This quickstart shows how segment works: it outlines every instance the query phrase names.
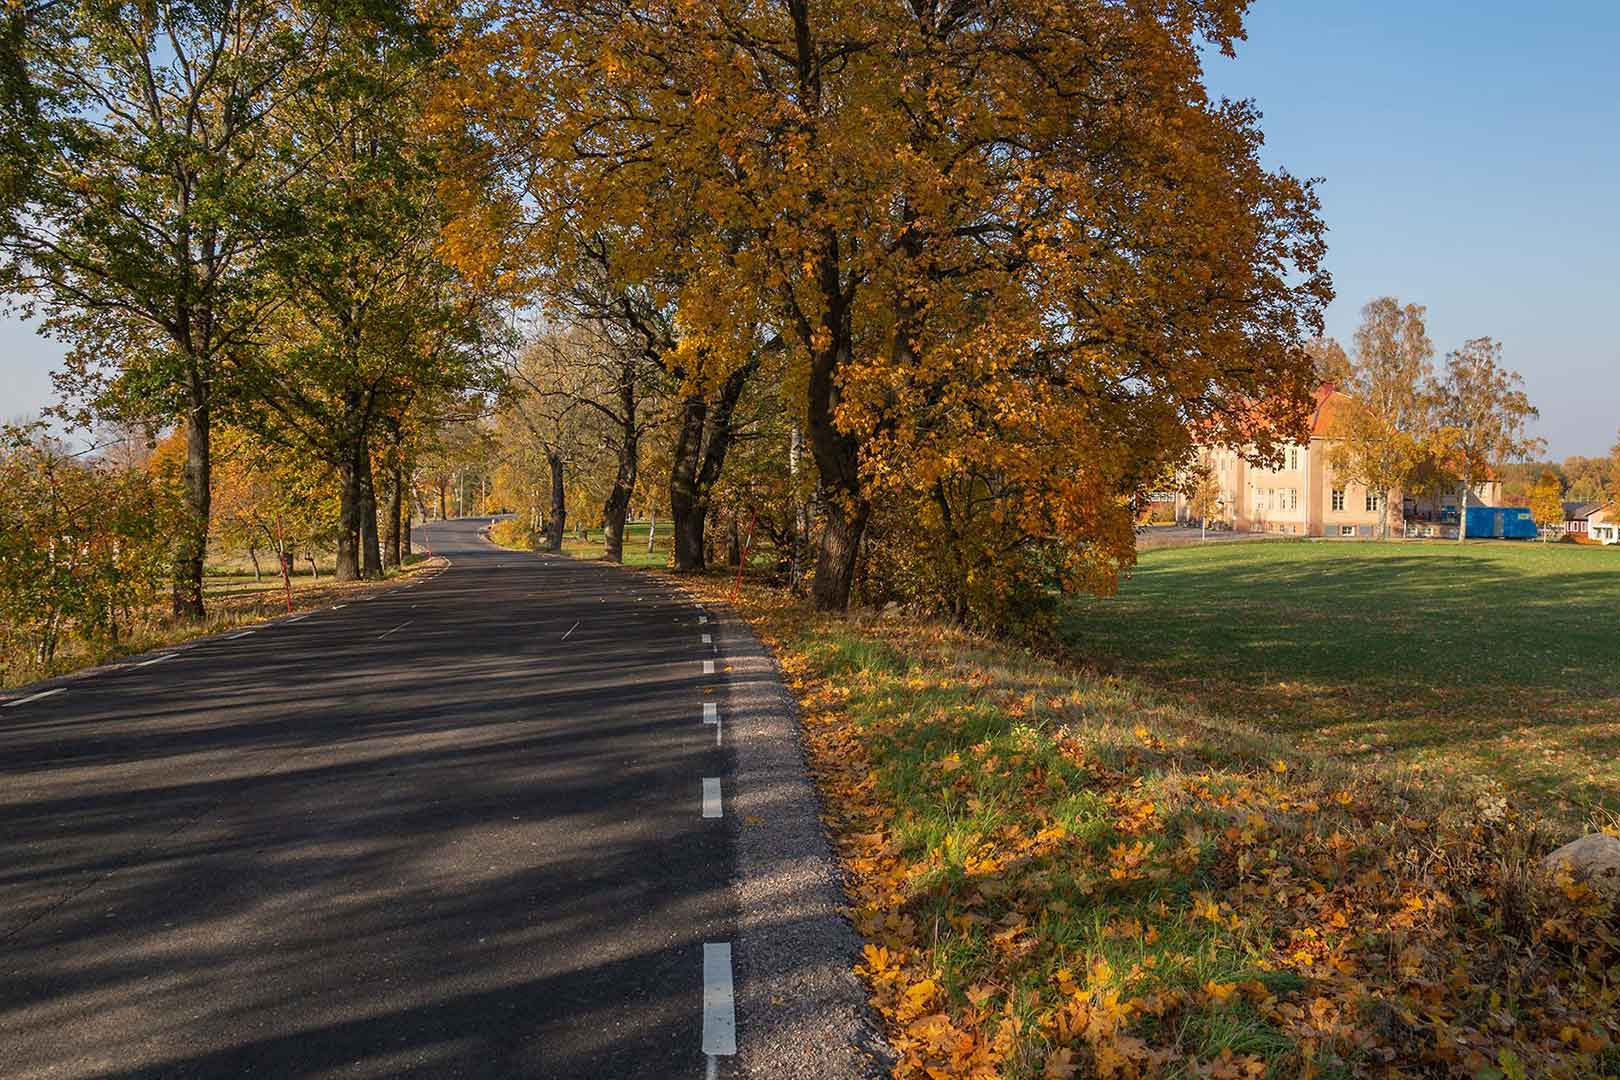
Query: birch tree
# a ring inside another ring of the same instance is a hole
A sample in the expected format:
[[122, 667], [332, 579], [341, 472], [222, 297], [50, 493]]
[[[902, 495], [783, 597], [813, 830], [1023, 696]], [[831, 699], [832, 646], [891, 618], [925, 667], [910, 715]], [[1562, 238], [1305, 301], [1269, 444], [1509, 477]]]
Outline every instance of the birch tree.
[[1544, 449], [1544, 441], [1529, 435], [1526, 426], [1540, 415], [1522, 389], [1522, 376], [1501, 366], [1501, 343], [1483, 337], [1470, 340], [1459, 349], [1448, 353], [1444, 373], [1438, 387], [1439, 416], [1448, 463], [1461, 483], [1458, 542], [1466, 540], [1468, 507], [1475, 485], [1510, 461], [1522, 460]]
[[1392, 497], [1409, 489], [1417, 468], [1431, 450], [1435, 432], [1432, 358], [1434, 350], [1425, 328], [1425, 308], [1384, 297], [1369, 302], [1362, 308], [1362, 321], [1354, 336], [1354, 361], [1346, 388], [1352, 404], [1340, 414], [1334, 433], [1337, 439], [1329, 460], [1339, 479], [1357, 482], [1375, 495], [1380, 509], [1380, 537], [1388, 539]]

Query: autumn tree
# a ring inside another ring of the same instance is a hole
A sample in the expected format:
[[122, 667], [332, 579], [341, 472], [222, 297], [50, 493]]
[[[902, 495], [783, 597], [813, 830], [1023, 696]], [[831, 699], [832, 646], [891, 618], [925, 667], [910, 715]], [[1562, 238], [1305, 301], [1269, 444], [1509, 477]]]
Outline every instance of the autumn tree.
[[336, 501], [328, 467], [292, 455], [239, 427], [223, 426], [216, 441], [216, 470], [212, 529], [224, 546], [248, 552], [258, 578], [260, 572], [259, 551], [273, 555], [278, 575], [294, 574], [298, 550], [304, 549], [313, 574], [318, 575], [316, 552], [335, 539]]
[[662, 338], [641, 330], [642, 320], [622, 314], [635, 305], [635, 299], [621, 291], [602, 290], [583, 283], [570, 292], [570, 306], [578, 319], [567, 336], [538, 338], [533, 347], [552, 351], [547, 364], [555, 374], [564, 366], [574, 369], [537, 391], [569, 398], [580, 407], [588, 432], [585, 437], [597, 443], [610, 470], [599, 510], [603, 527], [603, 559], [622, 563], [625, 525], [640, 474], [643, 438], [659, 421], [666, 380], [662, 362]]
[[1522, 376], [1501, 366], [1501, 344], [1488, 338], [1474, 338], [1448, 355], [1443, 376], [1437, 388], [1440, 431], [1447, 462], [1461, 483], [1458, 542], [1467, 538], [1467, 509], [1476, 483], [1509, 461], [1527, 457], [1543, 449], [1543, 441], [1528, 434], [1527, 424], [1540, 415], [1522, 390]]
[[1388, 539], [1391, 495], [1409, 488], [1418, 469], [1431, 453], [1435, 430], [1431, 359], [1434, 351], [1424, 324], [1425, 308], [1384, 297], [1366, 303], [1354, 340], [1355, 355], [1346, 390], [1352, 401], [1337, 420], [1331, 462], [1337, 477], [1358, 483], [1377, 496], [1381, 510], [1381, 536]]
[[73, 346], [65, 387], [79, 394], [119, 402], [126, 416], [182, 424], [188, 446], [183, 476], [188, 513], [175, 545], [174, 612], [198, 618], [203, 612], [202, 577], [210, 508], [210, 431], [215, 414], [229, 398], [230, 359], [260, 328], [268, 308], [253, 297], [257, 250], [281, 227], [281, 184], [324, 147], [312, 145], [271, 153], [269, 127], [274, 117], [306, 88], [294, 71], [297, 61], [334, 31], [333, 8], [260, 0], [228, 0], [208, 5], [73, 2], [9, 5], [5, 23], [10, 42], [0, 79], [16, 112], [8, 112], [4, 139], [26, 155], [26, 185], [7, 170], [8, 207], [0, 240], [0, 287], [22, 294], [50, 333]]
[[1565, 518], [1562, 487], [1556, 474], [1546, 469], [1532, 490], [1529, 503], [1532, 515], [1537, 524], [1543, 540], [1547, 540], [1549, 532], [1563, 525]]
[[[483, 142], [475, 162], [522, 178], [500, 199], [466, 198], [460, 242], [475, 262], [490, 235], [557, 236], [542, 208], [561, 207], [568, 227], [634, 231], [625, 270], [643, 281], [665, 274], [683, 353], [710, 356], [723, 374], [746, 364], [761, 342], [779, 338], [817, 480], [819, 540], [811, 596], [824, 609], [848, 604], [868, 524], [879, 504], [902, 532], [956, 552], [946, 561], [915, 552], [906, 578], [922, 597], [949, 596], [959, 614], [993, 609], [1002, 560], [1016, 561], [1033, 597], [1052, 584], [1106, 588], [1131, 556], [1130, 495], [1187, 454], [1192, 423], [1264, 453], [1301, 430], [1312, 379], [1303, 341], [1317, 331], [1328, 295], [1317, 206], [1309, 185], [1259, 166], [1257, 116], [1244, 103], [1210, 102], [1201, 82], [1201, 48], [1230, 50], [1241, 33], [1241, 4], [1218, 2], [969, 9], [879, 7], [832, 0], [779, 7], [589, 4], [480, 8], [463, 50], [452, 107]], [[695, 203], [714, 219], [706, 235], [684, 226]], [[568, 250], [541, 261], [566, 267]]]
[[437, 195], [439, 147], [420, 135], [420, 79], [432, 63], [431, 45], [409, 22], [335, 37], [323, 53], [303, 59], [311, 67], [343, 73], [281, 112], [273, 128], [276, 148], [320, 144], [328, 149], [287, 186], [289, 226], [261, 255], [269, 271], [263, 288], [277, 303], [271, 330], [252, 352], [242, 417], [261, 437], [332, 467], [339, 482], [336, 576], [341, 580], [382, 575], [376, 470], [379, 435], [397, 431], [415, 398], [479, 386], [500, 332], [484, 297], [440, 260], [437, 248], [444, 219]]
[[557, 332], [533, 340], [518, 356], [495, 416], [495, 429], [502, 456], [512, 470], [543, 461], [543, 484], [537, 480], [529, 486], [534, 517], [540, 520], [544, 535], [544, 551], [561, 552], [567, 523], [569, 470], [597, 452], [588, 435], [591, 424], [580, 393], [588, 366], [573, 355], [590, 347], [577, 333]]
[[1332, 337], [1318, 336], [1307, 343], [1306, 349], [1312, 360], [1314, 374], [1318, 383], [1343, 387], [1351, 381], [1354, 371], [1354, 365], [1340, 343]]

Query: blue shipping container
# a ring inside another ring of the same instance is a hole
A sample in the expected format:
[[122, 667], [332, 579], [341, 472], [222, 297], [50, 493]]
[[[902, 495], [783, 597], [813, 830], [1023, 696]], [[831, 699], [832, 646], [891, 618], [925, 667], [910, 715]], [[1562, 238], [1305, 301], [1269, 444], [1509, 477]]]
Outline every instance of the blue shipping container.
[[1505, 507], [1471, 506], [1467, 510], [1467, 537], [1479, 538], [1535, 539], [1539, 534], [1529, 508], [1521, 507]]

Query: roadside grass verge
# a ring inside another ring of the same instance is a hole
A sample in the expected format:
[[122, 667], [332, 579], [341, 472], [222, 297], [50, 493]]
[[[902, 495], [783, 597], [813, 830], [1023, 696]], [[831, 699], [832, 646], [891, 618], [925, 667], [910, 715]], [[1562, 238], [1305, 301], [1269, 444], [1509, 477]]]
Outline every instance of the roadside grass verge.
[[[1471, 801], [1402, 788], [1356, 767], [1296, 751], [1281, 738], [1229, 722], [1132, 679], [1094, 675], [935, 624], [819, 617], [780, 593], [749, 586], [735, 604], [771, 646], [803, 708], [805, 745], [866, 947], [859, 969], [899, 1057], [896, 1077], [1346, 1077], [1350, 1076], [1593, 1077], [1620, 1073], [1620, 917], [1613, 902], [1565, 874], [1546, 876], [1538, 859], [1565, 837], [1501, 799]], [[712, 579], [685, 584], [720, 601], [731, 589]]]
[[[175, 618], [162, 603], [142, 612], [114, 640], [65, 638], [49, 663], [40, 663], [23, 644], [0, 637], [0, 688], [11, 689], [186, 641], [256, 624], [288, 614], [287, 597], [280, 580], [267, 574], [261, 583], [239, 579], [234, 575], [211, 575], [205, 579], [206, 618], [199, 622]], [[307, 576], [292, 579], [292, 612], [310, 611], [386, 589], [406, 578], [444, 561], [413, 555], [404, 570], [382, 581], [338, 582], [328, 577], [316, 581]]]
[[1523, 542], [1256, 542], [1148, 551], [1115, 597], [1071, 601], [1060, 631], [1077, 659], [1100, 670], [1133, 676], [1212, 713], [1264, 727], [1304, 747], [1387, 769], [1413, 770], [1414, 781], [1429, 786], [1495, 788], [1569, 824], [1602, 810], [1620, 810], [1620, 549]]

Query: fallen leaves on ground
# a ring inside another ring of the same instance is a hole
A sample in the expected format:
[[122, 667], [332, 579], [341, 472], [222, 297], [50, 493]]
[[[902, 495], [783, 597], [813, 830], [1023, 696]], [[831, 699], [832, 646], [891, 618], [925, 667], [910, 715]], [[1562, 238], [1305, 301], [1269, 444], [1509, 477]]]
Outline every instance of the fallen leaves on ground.
[[1543, 875], [1537, 858], [1558, 841], [1504, 796], [1489, 803], [1403, 789], [1343, 764], [1298, 755], [1274, 739], [1221, 722], [1124, 680], [1088, 675], [944, 628], [824, 619], [767, 590], [746, 590], [739, 606], [768, 640], [803, 707], [805, 744], [848, 881], [854, 922], [868, 944], [857, 967], [898, 1055], [897, 1078], [1386, 1077], [1595, 1077], [1620, 1073], [1620, 917], [1614, 904], [1567, 874]]

